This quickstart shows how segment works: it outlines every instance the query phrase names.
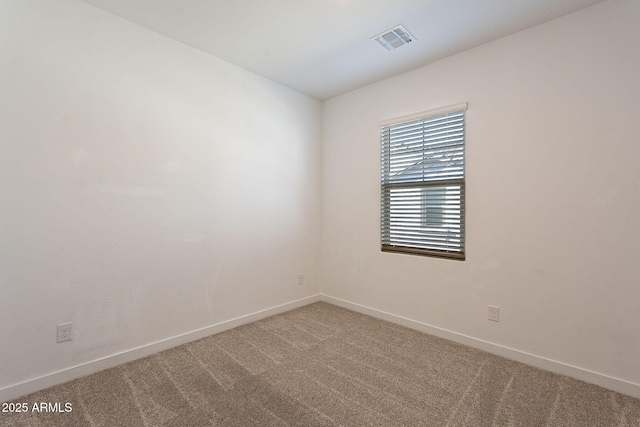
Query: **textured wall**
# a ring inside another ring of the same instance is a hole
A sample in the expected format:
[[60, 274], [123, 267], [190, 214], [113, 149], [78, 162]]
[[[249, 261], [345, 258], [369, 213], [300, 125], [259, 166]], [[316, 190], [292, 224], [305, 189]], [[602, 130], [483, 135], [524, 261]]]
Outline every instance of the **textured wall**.
[[[640, 121], [636, 118], [640, 99], [640, 26], [640, 3], [634, 0], [615, 0], [601, 4], [324, 102], [323, 124], [323, 293], [464, 335], [640, 385], [639, 277], [640, 227], [636, 222], [640, 208]], [[467, 260], [463, 262], [379, 252], [380, 148], [378, 123], [383, 120], [467, 101]], [[487, 305], [500, 306], [501, 323], [487, 321]]]
[[[8, 0], [0, 3], [0, 388], [318, 293], [320, 193], [320, 102], [80, 2], [70, 1]], [[56, 345], [56, 324], [73, 321], [74, 340]], [[298, 286], [297, 273], [305, 272], [305, 285]]]

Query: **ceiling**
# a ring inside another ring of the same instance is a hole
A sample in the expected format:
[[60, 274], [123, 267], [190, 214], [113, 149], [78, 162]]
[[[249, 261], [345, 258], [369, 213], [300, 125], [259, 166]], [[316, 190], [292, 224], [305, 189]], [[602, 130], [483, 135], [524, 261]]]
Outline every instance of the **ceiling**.
[[[530, 27], [595, 4], [603, 0], [81, 0], [121, 17], [313, 97], [323, 100]], [[390, 52], [369, 38], [402, 23], [417, 40]]]

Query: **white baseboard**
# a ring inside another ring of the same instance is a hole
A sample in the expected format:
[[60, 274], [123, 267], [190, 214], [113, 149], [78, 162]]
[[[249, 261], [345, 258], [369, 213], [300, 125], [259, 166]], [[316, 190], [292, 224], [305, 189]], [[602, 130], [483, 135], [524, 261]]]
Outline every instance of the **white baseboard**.
[[321, 294], [308, 297], [287, 303], [229, 320], [176, 336], [145, 345], [78, 365], [12, 385], [0, 389], [0, 402], [4, 402], [78, 378], [126, 363], [193, 341], [277, 314], [292, 310], [321, 300]]
[[326, 302], [426, 333], [466, 345], [503, 357], [610, 389], [640, 399], [640, 384], [634, 383], [536, 355], [500, 345], [458, 333], [352, 302], [322, 294], [312, 296], [232, 319], [193, 331], [88, 362], [32, 379], [0, 389], [0, 402], [4, 402], [87, 375], [144, 357], [227, 330], [319, 301]]
[[532, 366], [594, 384], [640, 399], [640, 385], [624, 380], [533, 354], [486, 341], [410, 319], [390, 313], [337, 298], [322, 294], [320, 300], [326, 302], [397, 324], [478, 349]]

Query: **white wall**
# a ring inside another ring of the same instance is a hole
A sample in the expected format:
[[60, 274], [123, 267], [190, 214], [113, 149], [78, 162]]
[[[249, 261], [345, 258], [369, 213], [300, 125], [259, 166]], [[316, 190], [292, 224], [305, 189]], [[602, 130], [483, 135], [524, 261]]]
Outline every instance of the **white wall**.
[[[0, 8], [0, 389], [225, 321], [319, 293], [320, 163], [321, 106], [320, 102], [80, 2], [36, 0], [2, 0]], [[56, 344], [56, 324], [73, 321], [74, 341]], [[305, 285], [297, 286], [297, 273], [305, 272]]]
[[[323, 201], [322, 286], [323, 294], [452, 332], [451, 336], [497, 351], [503, 346], [542, 361], [546, 359], [620, 381], [617, 388], [640, 393], [640, 227], [637, 222], [640, 209], [640, 82], [640, 3], [636, 0], [612, 0], [324, 102], [323, 112]], [[379, 121], [467, 101], [467, 260], [463, 262], [380, 252], [379, 213]], [[487, 321], [487, 305], [500, 306], [501, 323]]]

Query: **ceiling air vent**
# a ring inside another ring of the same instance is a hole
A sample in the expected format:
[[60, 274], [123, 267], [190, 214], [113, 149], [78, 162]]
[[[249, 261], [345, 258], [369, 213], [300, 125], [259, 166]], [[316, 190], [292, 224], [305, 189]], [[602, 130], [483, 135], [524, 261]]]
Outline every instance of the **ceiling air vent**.
[[388, 50], [393, 50], [402, 46], [409, 43], [413, 42], [415, 38], [403, 25], [399, 25], [386, 31], [371, 38], [378, 42]]

